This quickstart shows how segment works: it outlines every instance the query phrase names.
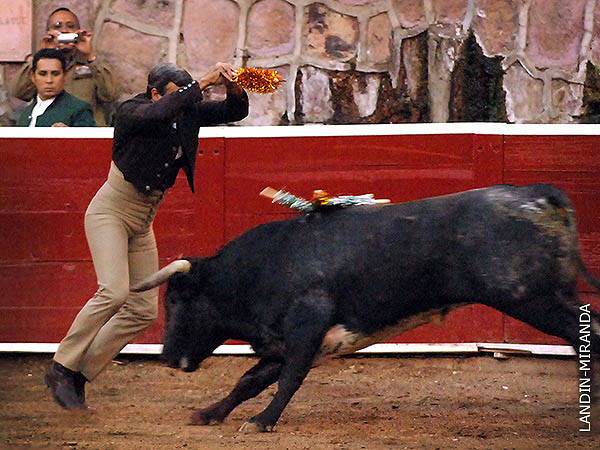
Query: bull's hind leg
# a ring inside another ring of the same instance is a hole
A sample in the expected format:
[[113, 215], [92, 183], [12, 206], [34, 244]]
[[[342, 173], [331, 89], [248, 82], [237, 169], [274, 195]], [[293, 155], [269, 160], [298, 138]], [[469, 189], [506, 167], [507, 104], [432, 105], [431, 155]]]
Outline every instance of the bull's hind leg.
[[258, 415], [249, 419], [239, 430], [244, 432], [271, 431], [294, 394], [300, 387], [311, 368], [326, 333], [331, 326], [332, 304], [328, 296], [319, 291], [311, 293], [294, 302], [294, 306], [290, 308], [284, 322], [285, 344], [285, 361], [278, 382], [278, 390], [268, 407]]
[[262, 358], [254, 367], [249, 370], [242, 376], [233, 390], [229, 395], [220, 401], [204, 409], [196, 410], [191, 417], [191, 425], [206, 425], [210, 423], [221, 423], [230, 413], [233, 409], [243, 402], [256, 396], [276, 381], [280, 374], [282, 365], [281, 361], [270, 360], [267, 358]]
[[[576, 294], [567, 296], [557, 295], [549, 298], [526, 302], [512, 303], [501, 305], [490, 305], [509, 315], [530, 325], [543, 332], [566, 340], [574, 349], [581, 361], [585, 359], [589, 359], [590, 375], [591, 380], [594, 363], [600, 354], [600, 315], [592, 310], [589, 315], [584, 315], [585, 311], [576, 306], [579, 302]], [[597, 388], [593, 386], [595, 381], [591, 381], [594, 396], [598, 395]], [[588, 320], [589, 316], [589, 323], [583, 322], [581, 318]], [[581, 330], [586, 330], [585, 337]]]

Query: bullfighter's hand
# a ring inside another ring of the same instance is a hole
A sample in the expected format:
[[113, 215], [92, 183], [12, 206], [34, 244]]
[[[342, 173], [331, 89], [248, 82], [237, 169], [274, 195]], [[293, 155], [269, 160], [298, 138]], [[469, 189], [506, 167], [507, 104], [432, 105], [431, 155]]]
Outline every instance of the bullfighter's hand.
[[212, 70], [201, 79], [198, 82], [201, 89], [203, 89], [211, 85], [215, 85], [232, 83], [232, 78], [235, 71], [234, 67], [230, 64], [221, 62], [218, 62]]
[[52, 125], [52, 127], [69, 127], [69, 126], [61, 122], [57, 122]]

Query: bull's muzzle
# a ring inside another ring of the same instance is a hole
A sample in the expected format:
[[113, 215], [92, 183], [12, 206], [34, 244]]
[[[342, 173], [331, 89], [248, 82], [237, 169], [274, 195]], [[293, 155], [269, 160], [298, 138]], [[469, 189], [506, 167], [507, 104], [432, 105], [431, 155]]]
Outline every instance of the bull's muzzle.
[[188, 358], [184, 357], [182, 357], [179, 361], [179, 368], [181, 369], [185, 372], [192, 372], [198, 369], [199, 364], [191, 362]]
[[192, 361], [187, 357], [183, 357], [176, 359], [166, 359], [166, 363], [168, 367], [175, 369], [180, 369], [185, 372], [192, 372], [198, 369], [200, 364]]

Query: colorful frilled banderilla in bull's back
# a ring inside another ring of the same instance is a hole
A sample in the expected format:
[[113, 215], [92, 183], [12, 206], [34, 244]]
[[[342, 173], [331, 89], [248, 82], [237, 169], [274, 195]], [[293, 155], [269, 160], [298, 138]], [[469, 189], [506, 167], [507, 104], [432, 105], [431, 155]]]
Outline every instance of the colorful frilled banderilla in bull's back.
[[296, 196], [286, 191], [280, 190], [278, 191], [268, 186], [259, 194], [272, 199], [272, 203], [277, 203], [306, 213], [333, 208], [333, 209], [364, 205], [374, 205], [378, 204], [389, 203], [390, 199], [375, 199], [373, 194], [353, 195], [334, 197], [323, 190], [314, 190], [313, 197], [310, 201]]

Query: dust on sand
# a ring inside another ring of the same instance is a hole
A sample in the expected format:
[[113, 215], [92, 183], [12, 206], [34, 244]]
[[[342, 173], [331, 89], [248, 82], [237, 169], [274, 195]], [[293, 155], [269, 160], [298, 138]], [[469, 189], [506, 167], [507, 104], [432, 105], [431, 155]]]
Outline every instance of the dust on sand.
[[286, 409], [272, 433], [244, 434], [237, 431], [245, 421], [265, 408], [275, 392], [276, 385], [240, 406], [221, 425], [187, 426], [192, 409], [205, 407], [227, 395], [242, 374], [256, 362], [255, 358], [223, 356], [208, 358], [197, 372], [186, 373], [165, 367], [157, 357], [121, 357], [86, 388], [91, 411], [66, 412], [55, 404], [43, 382], [43, 375], [50, 362], [51, 355], [0, 354], [0, 448], [17, 449], [161, 450], [172, 449], [467, 449], [600, 449], [600, 412], [597, 407], [591, 412], [592, 432], [581, 432], [578, 367], [574, 358], [511, 357], [507, 360], [497, 360], [488, 356], [460, 357], [344, 357], [313, 369]]

